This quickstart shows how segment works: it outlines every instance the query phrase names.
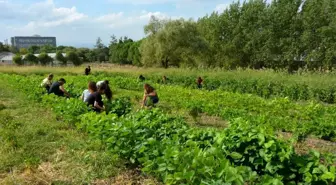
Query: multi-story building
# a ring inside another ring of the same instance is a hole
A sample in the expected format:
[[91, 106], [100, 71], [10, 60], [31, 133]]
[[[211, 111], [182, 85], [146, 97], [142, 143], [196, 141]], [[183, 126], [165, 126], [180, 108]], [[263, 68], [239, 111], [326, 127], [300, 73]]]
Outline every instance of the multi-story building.
[[18, 49], [24, 48], [28, 48], [32, 46], [39, 46], [50, 45], [55, 47], [57, 46], [56, 41], [56, 37], [43, 37], [36, 35], [34, 36], [19, 36], [11, 37], [11, 42], [12, 46]]

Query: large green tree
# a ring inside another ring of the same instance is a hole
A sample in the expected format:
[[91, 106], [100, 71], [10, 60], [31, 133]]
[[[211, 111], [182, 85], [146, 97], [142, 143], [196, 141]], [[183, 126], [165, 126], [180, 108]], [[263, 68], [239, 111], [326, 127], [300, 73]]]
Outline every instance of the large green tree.
[[28, 48], [28, 52], [33, 54], [37, 54], [40, 53], [40, 47], [38, 46], [31, 46]]
[[78, 66], [82, 64], [82, 60], [81, 60], [76, 52], [72, 51], [71, 51], [67, 53], [66, 56], [68, 62], [72, 62], [74, 64], [72, 65]]
[[49, 64], [53, 62], [53, 58], [52, 58], [46, 53], [40, 53], [38, 57], [39, 61], [41, 65], [45, 65]]
[[155, 18], [152, 18], [150, 23], [145, 28], [145, 32], [149, 35], [146, 40], [142, 42], [141, 47], [142, 64], [149, 66], [153, 65], [160, 66], [166, 68], [170, 66], [178, 66], [182, 65], [187, 66], [194, 66], [199, 64], [204, 61], [203, 55], [208, 52], [208, 45], [198, 31], [196, 22], [189, 20], [180, 19], [178, 20], [167, 20], [159, 21]]
[[25, 55], [24, 60], [30, 63], [31, 64], [38, 64], [38, 60], [39, 61], [37, 57], [33, 54], [31, 53], [27, 53], [29, 54]]
[[56, 56], [56, 60], [58, 61], [63, 65], [67, 65], [67, 60], [63, 55], [61, 51], [57, 51]]
[[335, 60], [336, 52], [335, 54], [336, 32], [336, 1], [332, 0], [306, 0], [302, 8], [303, 30], [302, 40], [302, 44], [304, 48], [304, 53], [305, 59], [310, 69], [315, 69], [323, 67], [330, 68], [335, 64]]
[[56, 47], [49, 45], [45, 45], [40, 47], [40, 52], [43, 53], [56, 53]]
[[106, 47], [103, 43], [100, 37], [98, 37], [96, 41], [95, 47], [94, 51], [98, 61], [100, 62], [104, 62], [108, 60], [109, 54], [109, 48]]

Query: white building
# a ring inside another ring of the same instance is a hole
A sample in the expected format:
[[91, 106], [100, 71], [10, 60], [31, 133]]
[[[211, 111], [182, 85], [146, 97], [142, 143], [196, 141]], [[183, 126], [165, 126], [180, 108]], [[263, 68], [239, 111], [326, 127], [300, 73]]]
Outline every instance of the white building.
[[13, 64], [13, 58], [14, 54], [10, 52], [0, 52], [0, 64]]
[[[10, 65], [14, 64], [13, 62], [13, 58], [15, 55], [14, 53], [8, 52], [3, 52], [1, 53], [0, 54], [0, 64], [5, 64]], [[53, 58], [53, 63], [49, 65], [61, 65], [61, 63], [60, 62], [56, 60], [56, 53], [48, 53], [48, 56], [52, 58]], [[65, 57], [67, 55], [64, 53], [61, 54]], [[33, 54], [37, 57], [40, 55], [38, 54]], [[71, 65], [73, 64], [68, 62], [67, 65]], [[24, 60], [25, 56], [25, 55], [23, 55], [22, 57]], [[25, 61], [25, 65], [27, 64]]]

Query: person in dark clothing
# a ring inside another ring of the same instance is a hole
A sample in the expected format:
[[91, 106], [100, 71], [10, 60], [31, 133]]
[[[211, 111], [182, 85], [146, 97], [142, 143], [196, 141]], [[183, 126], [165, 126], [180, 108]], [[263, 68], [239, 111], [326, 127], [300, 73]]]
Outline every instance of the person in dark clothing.
[[145, 77], [142, 75], [141, 74], [138, 78], [138, 79], [140, 82], [145, 81]]
[[85, 75], [89, 75], [91, 71], [91, 69], [89, 65], [85, 70]]
[[70, 97], [70, 94], [65, 90], [63, 86], [66, 82], [65, 79], [62, 78], [56, 82], [53, 83], [50, 88], [48, 94], [54, 94], [58, 96], [63, 96], [67, 95], [65, 96]]
[[198, 77], [197, 81], [196, 79], [197, 86], [200, 90], [201, 89], [203, 85], [203, 79], [200, 77]]
[[159, 102], [159, 99], [157, 94], [154, 88], [148, 84], [144, 84], [144, 95], [143, 100], [142, 107], [147, 106], [147, 107], [149, 106], [153, 106]]
[[90, 81], [88, 84], [88, 89], [84, 90], [80, 98], [82, 101], [86, 102], [87, 100], [90, 95], [91, 94], [97, 91], [97, 87], [95, 82]]
[[100, 86], [99, 86], [97, 91], [89, 95], [89, 96], [86, 102], [89, 104], [87, 105], [93, 107], [93, 111], [99, 113], [105, 110], [104, 104], [102, 100], [102, 94], [104, 94], [107, 87], [108, 86], [104, 83]]

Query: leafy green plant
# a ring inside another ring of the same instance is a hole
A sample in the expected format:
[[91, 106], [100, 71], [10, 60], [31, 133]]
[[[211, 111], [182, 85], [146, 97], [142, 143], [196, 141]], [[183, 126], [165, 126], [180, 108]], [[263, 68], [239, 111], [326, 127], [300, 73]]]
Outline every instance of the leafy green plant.
[[[288, 98], [281, 98], [270, 100], [266, 100], [250, 95], [244, 95], [219, 91], [206, 92], [175, 87], [167, 87], [166, 97], [164, 93], [160, 94], [175, 106], [184, 108], [199, 109], [209, 114], [218, 115], [229, 118], [230, 124], [228, 128], [221, 130], [192, 128], [182, 118], [169, 116], [158, 109], [131, 111], [129, 98], [117, 99], [111, 103], [108, 115], [89, 112], [86, 105], [76, 97], [68, 99], [51, 95], [41, 94], [41, 89], [37, 85], [41, 77], [37, 76], [26, 77], [15, 75], [0, 74], [0, 78], [4, 78], [26, 93], [28, 98], [32, 98], [50, 108], [61, 118], [71, 124], [75, 123], [77, 128], [88, 133], [91, 138], [100, 142], [109, 150], [121, 156], [132, 164], [141, 166], [143, 171], [154, 175], [167, 184], [307, 184], [327, 185], [335, 183], [335, 157], [322, 155], [316, 151], [304, 156], [296, 154], [290, 142], [276, 138], [272, 129], [276, 128], [318, 134], [325, 136], [333, 136], [334, 130], [334, 125], [329, 123], [334, 118], [335, 112], [332, 106], [325, 107], [312, 101], [309, 105], [293, 104]], [[74, 76], [68, 76], [70, 90], [77, 96], [86, 85], [88, 79]], [[169, 98], [173, 91], [179, 98]], [[126, 84], [129, 78], [118, 85]], [[299, 129], [307, 126], [307, 130]], [[78, 83], [70, 83], [74, 80]], [[319, 124], [316, 128], [315, 124]]]

